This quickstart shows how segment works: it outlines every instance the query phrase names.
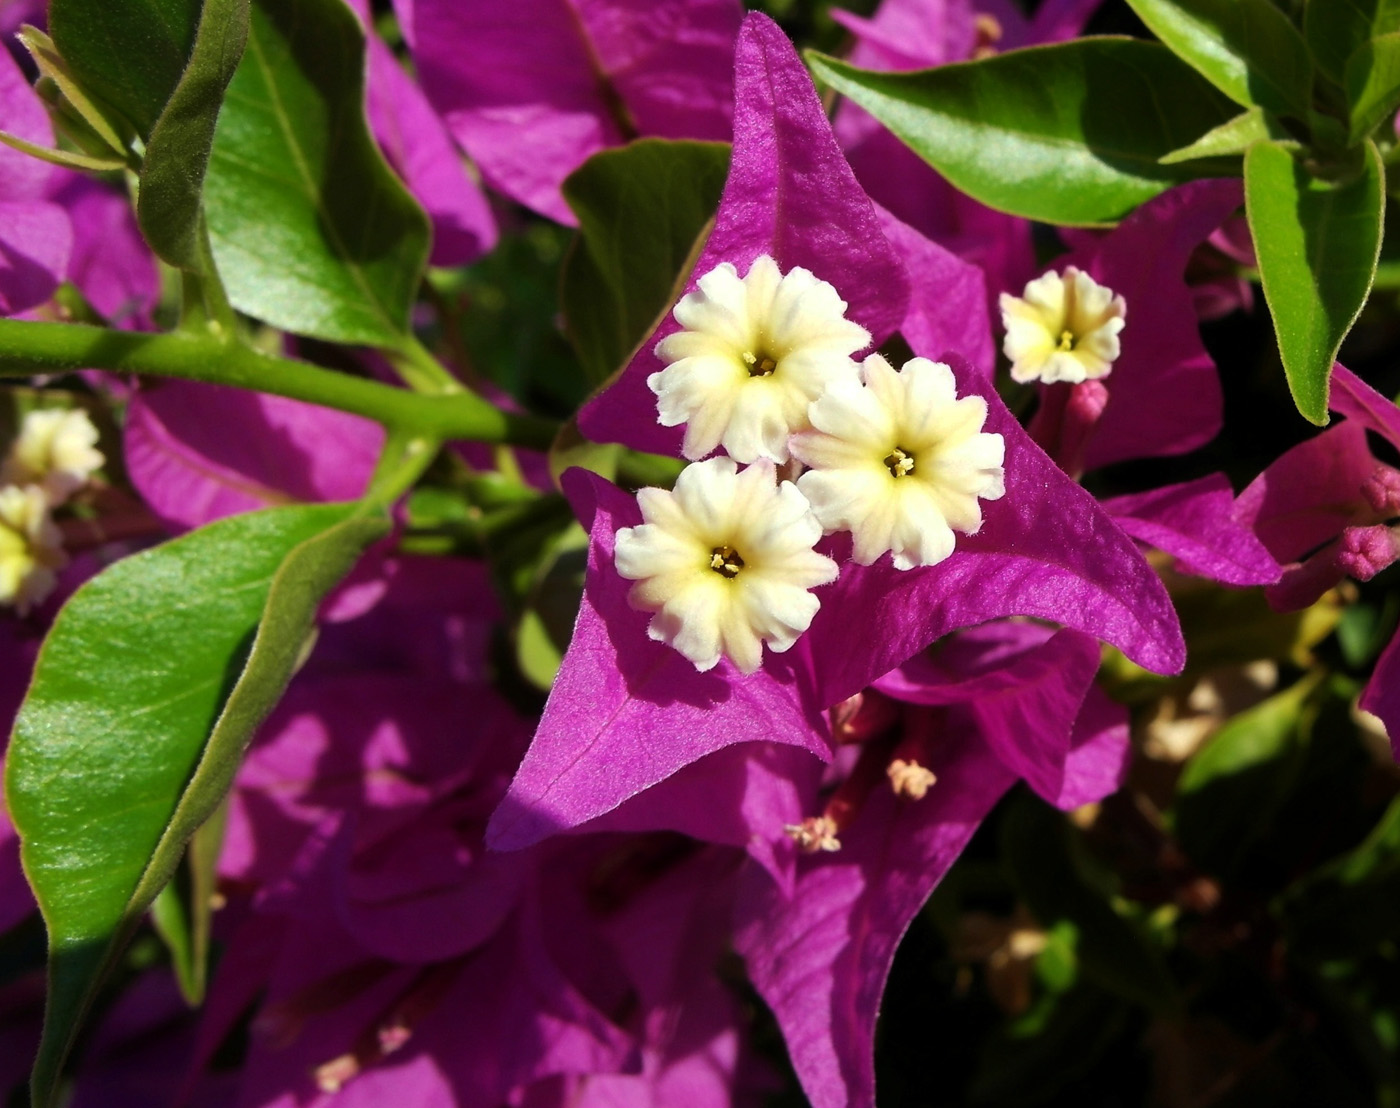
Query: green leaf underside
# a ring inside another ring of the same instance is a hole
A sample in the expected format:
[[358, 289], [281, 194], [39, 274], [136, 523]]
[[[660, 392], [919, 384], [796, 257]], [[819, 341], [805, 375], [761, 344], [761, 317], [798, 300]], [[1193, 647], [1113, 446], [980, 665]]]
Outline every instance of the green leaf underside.
[[563, 183], [564, 196], [579, 219], [579, 233], [562, 274], [562, 304], [570, 335], [591, 384], [596, 386], [624, 364], [670, 302], [668, 297], [696, 241], [717, 208], [729, 165], [728, 144], [647, 139], [594, 155]]
[[249, 0], [206, 0], [188, 64], [152, 131], [142, 161], [137, 216], [144, 237], [159, 256], [174, 265], [187, 268], [195, 266], [203, 185], [223, 96], [243, 54], [248, 35]]
[[410, 308], [427, 258], [430, 230], [426, 216], [388, 167], [369, 133], [364, 114], [364, 36], [355, 17], [341, 0], [255, 0], [248, 46], [224, 100], [205, 186], [205, 203], [215, 260], [234, 307], [282, 329], [333, 341], [392, 346], [408, 333]]
[[1313, 179], [1286, 149], [1274, 143], [1257, 143], [1245, 157], [1246, 213], [1255, 244], [1262, 284], [1274, 323], [1282, 360], [1294, 400], [1304, 417], [1319, 425], [1326, 423], [1330, 375], [1339, 347], [1364, 304], [1374, 276], [1380, 246], [1384, 201], [1384, 170], [1376, 146], [1367, 142], [1361, 174], [1345, 185], [1333, 186]]
[[1160, 162], [1165, 165], [1200, 159], [1241, 154], [1254, 143], [1284, 136], [1261, 108], [1251, 108], [1233, 119], [1213, 129], [1191, 144], [1163, 157]]
[[120, 111], [136, 128], [143, 138], [148, 137], [182, 75], [193, 44], [201, 7], [200, 0], [51, 0], [49, 7], [49, 29], [58, 50], [83, 87]]
[[1127, 0], [1135, 12], [1163, 43], [1235, 102], [1246, 107], [1257, 105], [1276, 112], [1305, 115], [1311, 100], [1312, 65], [1305, 41], [1286, 15], [1269, 0]]
[[1400, 30], [1400, 0], [1308, 0], [1304, 18], [1304, 33], [1306, 41], [1319, 68], [1339, 84], [1343, 82], [1347, 61], [1361, 45], [1373, 38]]
[[907, 73], [865, 72], [823, 55], [808, 54], [817, 77], [871, 113], [958, 188], [991, 207], [1029, 218], [1071, 226], [1113, 222], [1174, 184], [1199, 174], [1182, 167], [1160, 165], [1160, 159], [1238, 114], [1235, 106], [1163, 46], [1129, 39], [1101, 37], [1007, 52], [984, 60]]
[[364, 546], [387, 530], [385, 518], [360, 515], [356, 504], [276, 508], [232, 517], [115, 564], [84, 585], [61, 611], [41, 651], [31, 689], [17, 720], [6, 766], [7, 802], [22, 843], [22, 860], [50, 933], [49, 1003], [33, 1083], [36, 1106], [52, 1103], [61, 1066], [86, 1008], [126, 936], [177, 866], [186, 842], [225, 795], [247, 739], [279, 698], [304, 645], [320, 598], [347, 572]]
[[1359, 142], [1388, 117], [1400, 102], [1400, 32], [1393, 32], [1362, 45], [1348, 61], [1345, 71], [1345, 87], [1349, 108], [1349, 134], [1352, 142]]

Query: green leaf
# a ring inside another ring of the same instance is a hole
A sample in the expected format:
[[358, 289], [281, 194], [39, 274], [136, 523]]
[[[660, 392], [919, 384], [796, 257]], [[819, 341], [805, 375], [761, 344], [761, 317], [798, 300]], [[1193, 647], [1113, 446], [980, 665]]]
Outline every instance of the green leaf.
[[822, 55], [808, 54], [809, 64], [820, 79], [868, 111], [962, 191], [989, 206], [1021, 216], [1067, 226], [1113, 222], [1172, 185], [1200, 174], [1198, 169], [1161, 165], [1160, 159], [1237, 115], [1233, 105], [1163, 46], [1129, 39], [1104, 37], [1011, 51], [982, 60], [909, 73], [867, 72]]
[[1091, 985], [1082, 984], [1065, 993], [1047, 993], [1037, 1006], [1017, 1021], [986, 1036], [965, 1104], [1009, 1106], [1080, 1103], [1082, 1098], [1076, 1094], [1086, 1077], [1104, 1069], [1111, 1063], [1115, 1047], [1122, 1043], [1133, 1010], [1119, 999]]
[[154, 251], [167, 262], [186, 269], [196, 267], [203, 185], [223, 96], [245, 50], [249, 23], [249, 0], [205, 0], [189, 61], [150, 134], [142, 162], [137, 214], [142, 233]]
[[200, 0], [51, 0], [49, 7], [49, 31], [60, 55], [82, 87], [119, 111], [144, 138], [149, 137], [172, 92], [179, 83], [194, 42], [201, 9]]
[[1281, 809], [1297, 779], [1306, 751], [1306, 742], [1313, 712], [1308, 706], [1318, 680], [1307, 677], [1294, 686], [1233, 717], [1187, 763], [1179, 780], [1172, 816], [1174, 831], [1193, 862], [1216, 874], [1229, 875], [1242, 863], [1251, 847], [1269, 831], [1273, 816]]
[[1339, 84], [1344, 82], [1346, 64], [1355, 51], [1371, 39], [1400, 30], [1400, 0], [1308, 0], [1304, 18], [1304, 35], [1317, 66]]
[[84, 585], [62, 609], [40, 653], [33, 682], [17, 721], [6, 765], [7, 801], [21, 840], [22, 860], [50, 933], [49, 1000], [33, 1084], [35, 1106], [53, 1104], [61, 1066], [95, 991], [141, 914], [174, 872], [186, 843], [227, 792], [247, 739], [279, 698], [307, 641], [319, 599], [347, 572], [365, 545], [388, 530], [386, 517], [360, 515], [358, 504], [285, 507], [232, 517], [118, 562]]
[[219, 119], [205, 187], [205, 206], [215, 259], [234, 307], [282, 329], [333, 341], [394, 346], [408, 333], [409, 313], [426, 262], [430, 231], [427, 218], [388, 167], [369, 132], [364, 115], [364, 34], [343, 0], [255, 0], [246, 52], [230, 85]]
[[1345, 69], [1344, 82], [1349, 108], [1349, 135], [1352, 142], [1359, 142], [1391, 115], [1400, 102], [1400, 32], [1392, 32], [1363, 44], [1348, 61]]
[[1256, 142], [1288, 138], [1286, 134], [1266, 112], [1256, 106], [1208, 132], [1194, 142], [1159, 159], [1164, 166], [1188, 161], [1241, 154]]
[[1261, 143], [1249, 149], [1245, 159], [1246, 214], [1254, 240], [1264, 293], [1271, 312], [1290, 389], [1301, 414], [1318, 425], [1326, 424], [1330, 373], [1341, 343], [1368, 297], [1379, 254], [1384, 206], [1384, 169], [1375, 145], [1367, 142], [1361, 171], [1350, 181], [1334, 184], [1315, 179], [1281, 144]]
[[1028, 796], [1021, 796], [1011, 807], [1003, 828], [1003, 853], [1020, 897], [1043, 927], [1050, 929], [1066, 921], [1074, 926], [1079, 971], [1084, 978], [1122, 998], [1158, 1013], [1171, 1012], [1179, 1002], [1174, 983], [1157, 949], [1135, 922], [1115, 912], [1106, 893], [1092, 882], [1072, 829], [1063, 814]]
[[563, 271], [562, 304], [568, 331], [591, 384], [597, 385], [623, 366], [672, 301], [671, 289], [688, 275], [686, 262], [717, 207], [729, 165], [728, 144], [645, 139], [594, 155], [564, 181], [563, 194], [579, 220], [579, 232]]
[[16, 37], [28, 52], [40, 74], [35, 89], [49, 107], [56, 126], [87, 152], [101, 157], [109, 153], [121, 156], [124, 164], [129, 151], [127, 143], [99, 105], [95, 104], [73, 75], [68, 65], [58, 52], [51, 38], [37, 28], [25, 24]]
[[551, 542], [536, 569], [533, 580], [524, 598], [524, 605], [516, 630], [516, 657], [522, 673], [535, 686], [547, 692], [551, 687], [571, 638], [580, 607], [586, 569], [589, 535], [574, 521]]
[[1305, 115], [1312, 101], [1312, 64], [1305, 40], [1286, 15], [1269, 0], [1128, 0], [1129, 5], [1162, 42], [1235, 102], [1246, 107], [1258, 106], [1283, 114]]
[[1282, 899], [1281, 907], [1292, 939], [1290, 947], [1314, 959], [1352, 958], [1382, 943], [1390, 944], [1400, 926], [1400, 799], [1393, 800], [1365, 840], [1349, 852], [1300, 879]]

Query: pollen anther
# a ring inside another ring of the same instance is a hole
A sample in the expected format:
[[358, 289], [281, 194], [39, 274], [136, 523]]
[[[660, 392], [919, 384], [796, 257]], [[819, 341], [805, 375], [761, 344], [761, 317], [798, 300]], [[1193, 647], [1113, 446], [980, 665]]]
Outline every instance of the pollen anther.
[[744, 565], [744, 559], [730, 546], [725, 545], [714, 548], [711, 553], [710, 564], [711, 569], [727, 579], [732, 579], [737, 576]]
[[896, 478], [912, 475], [915, 468], [915, 459], [900, 447], [895, 447], [890, 454], [883, 459], [885, 466], [889, 469], [892, 476]]

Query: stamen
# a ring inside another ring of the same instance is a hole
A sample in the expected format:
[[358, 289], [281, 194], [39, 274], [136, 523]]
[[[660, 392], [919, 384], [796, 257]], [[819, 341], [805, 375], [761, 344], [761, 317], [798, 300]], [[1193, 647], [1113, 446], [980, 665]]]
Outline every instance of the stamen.
[[1075, 338], [1072, 331], [1065, 329], [1061, 334], [1058, 345], [1058, 350], [1062, 352], [1071, 352], [1074, 348]]
[[776, 360], [766, 355], [758, 355], [752, 352], [744, 351], [741, 356], [747, 366], [750, 377], [765, 377], [771, 375], [776, 370]]
[[899, 447], [895, 447], [883, 460], [884, 465], [889, 469], [892, 476], [896, 478], [912, 475], [915, 467], [915, 460], [909, 453]]
[[973, 61], [996, 55], [996, 44], [1003, 38], [1003, 30], [999, 21], [992, 14], [980, 13], [975, 17], [974, 24], [976, 36], [972, 56]]
[[313, 1072], [313, 1078], [319, 1090], [326, 1094], [334, 1094], [340, 1091], [346, 1083], [358, 1074], [361, 1068], [358, 1060], [353, 1053], [347, 1053], [316, 1067]]
[[1003, 28], [998, 19], [993, 15], [983, 12], [976, 15], [974, 19], [974, 27], [979, 43], [995, 43], [1000, 41], [1003, 36]]
[[711, 550], [710, 568], [715, 572], [728, 579], [734, 579], [745, 565], [743, 558], [730, 546], [724, 545]]
[[806, 817], [800, 824], [785, 825], [784, 830], [804, 853], [835, 852], [841, 849], [837, 826], [834, 820], [826, 816]]
[[936, 781], [936, 775], [931, 771], [917, 762], [896, 758], [888, 765], [887, 772], [891, 786], [896, 796], [909, 800], [922, 800]]

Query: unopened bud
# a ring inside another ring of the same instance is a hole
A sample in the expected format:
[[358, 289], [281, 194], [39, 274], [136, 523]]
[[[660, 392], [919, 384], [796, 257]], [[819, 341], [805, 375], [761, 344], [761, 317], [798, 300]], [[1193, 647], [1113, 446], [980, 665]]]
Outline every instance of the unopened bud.
[[1343, 532], [1337, 557], [1338, 566], [1349, 576], [1358, 581], [1367, 581], [1400, 558], [1400, 544], [1393, 529], [1381, 525], [1366, 527], [1349, 527]]
[[1400, 472], [1388, 466], [1378, 465], [1362, 486], [1362, 496], [1382, 520], [1400, 515]]

